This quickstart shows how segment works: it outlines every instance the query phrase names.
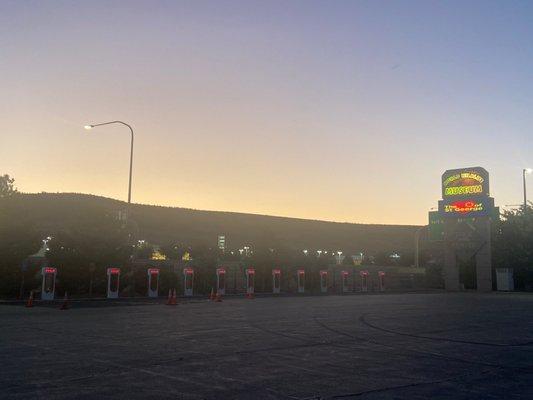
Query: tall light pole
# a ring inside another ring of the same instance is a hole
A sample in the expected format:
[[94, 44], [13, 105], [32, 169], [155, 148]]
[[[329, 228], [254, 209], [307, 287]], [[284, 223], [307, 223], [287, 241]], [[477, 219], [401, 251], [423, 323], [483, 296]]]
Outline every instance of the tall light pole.
[[532, 173], [533, 171], [533, 169], [531, 168], [524, 168], [523, 171], [523, 194], [524, 198], [523, 202], [524, 212], [525, 214], [527, 207], [527, 202], [526, 183], [526, 175]]
[[130, 158], [129, 176], [128, 197], [128, 204], [132, 203], [131, 202], [131, 195], [132, 175], [133, 155], [134, 133], [132, 127], [128, 124], [122, 121], [112, 121], [108, 122], [102, 123], [97, 124], [85, 125], [85, 129], [89, 130], [99, 126], [114, 124], [121, 124], [129, 128], [131, 135]]

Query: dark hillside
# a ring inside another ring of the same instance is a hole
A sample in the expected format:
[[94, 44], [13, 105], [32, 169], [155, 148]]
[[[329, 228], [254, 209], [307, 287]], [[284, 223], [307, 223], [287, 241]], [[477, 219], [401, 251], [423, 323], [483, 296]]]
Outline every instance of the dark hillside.
[[[228, 212], [207, 211], [134, 204], [131, 208], [131, 217], [138, 226], [138, 237], [155, 244], [164, 244], [174, 241], [190, 245], [201, 244], [216, 246], [217, 234], [225, 234], [229, 248], [237, 248], [246, 245], [265, 247], [284, 247], [296, 249], [317, 249], [332, 250], [341, 249], [346, 252], [413, 251], [414, 233], [418, 226], [351, 224]], [[126, 203], [108, 198], [82, 194], [42, 194], [22, 194], [17, 197], [16, 212], [23, 213], [38, 224], [39, 229], [50, 234], [76, 223], [83, 219], [99, 213], [117, 214], [126, 208]]]

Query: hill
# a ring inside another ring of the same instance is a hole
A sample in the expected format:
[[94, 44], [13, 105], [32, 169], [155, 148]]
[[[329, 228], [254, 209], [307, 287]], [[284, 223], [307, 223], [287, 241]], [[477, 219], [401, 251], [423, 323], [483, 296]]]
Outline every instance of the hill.
[[[136, 204], [131, 204], [130, 217], [137, 225], [139, 238], [155, 244], [164, 244], [176, 242], [192, 245], [216, 246], [217, 235], [222, 234], [226, 235], [227, 246], [234, 249], [247, 245], [276, 248], [342, 250], [348, 253], [360, 252], [373, 253], [384, 251], [412, 252], [414, 236], [417, 226], [341, 223], [229, 212], [209, 211]], [[17, 198], [17, 210], [36, 223], [41, 231], [51, 234], [79, 221], [82, 217], [96, 213], [111, 213], [116, 215], [128, 206], [125, 202], [92, 195], [64, 193], [55, 194], [47, 193], [38, 194], [20, 194]]]

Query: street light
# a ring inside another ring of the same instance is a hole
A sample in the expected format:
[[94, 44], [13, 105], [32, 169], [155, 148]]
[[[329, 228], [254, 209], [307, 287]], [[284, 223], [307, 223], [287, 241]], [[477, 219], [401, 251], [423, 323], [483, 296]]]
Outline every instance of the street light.
[[112, 121], [103, 123], [87, 125], [83, 126], [86, 130], [90, 130], [96, 127], [105, 125], [116, 124], [121, 124], [129, 128], [131, 135], [130, 158], [129, 178], [128, 195], [128, 203], [131, 203], [131, 195], [132, 173], [133, 153], [134, 133], [132, 127], [128, 124], [124, 122], [120, 121]]
[[523, 192], [524, 200], [523, 204], [524, 208], [524, 212], [526, 212], [527, 207], [527, 203], [526, 184], [526, 174], [531, 174], [533, 171], [533, 169], [531, 168], [524, 168], [523, 171]]

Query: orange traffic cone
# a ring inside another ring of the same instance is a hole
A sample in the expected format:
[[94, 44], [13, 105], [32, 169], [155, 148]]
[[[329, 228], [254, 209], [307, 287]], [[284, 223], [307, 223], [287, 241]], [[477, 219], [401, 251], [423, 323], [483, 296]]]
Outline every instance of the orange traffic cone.
[[215, 295], [213, 287], [212, 289], [209, 297], [209, 301], [214, 301], [215, 299]]
[[215, 302], [222, 302], [222, 295], [221, 297], [220, 293], [217, 292], [215, 299]]
[[26, 304], [26, 307], [29, 308], [33, 307], [33, 291], [31, 291], [30, 294], [29, 298]]
[[65, 310], [69, 309], [68, 301], [68, 297], [67, 292], [65, 292], [64, 299], [64, 301], [60, 307], [60, 310]]
[[170, 289], [169, 289], [166, 305], [171, 305], [172, 294], [172, 290]]

